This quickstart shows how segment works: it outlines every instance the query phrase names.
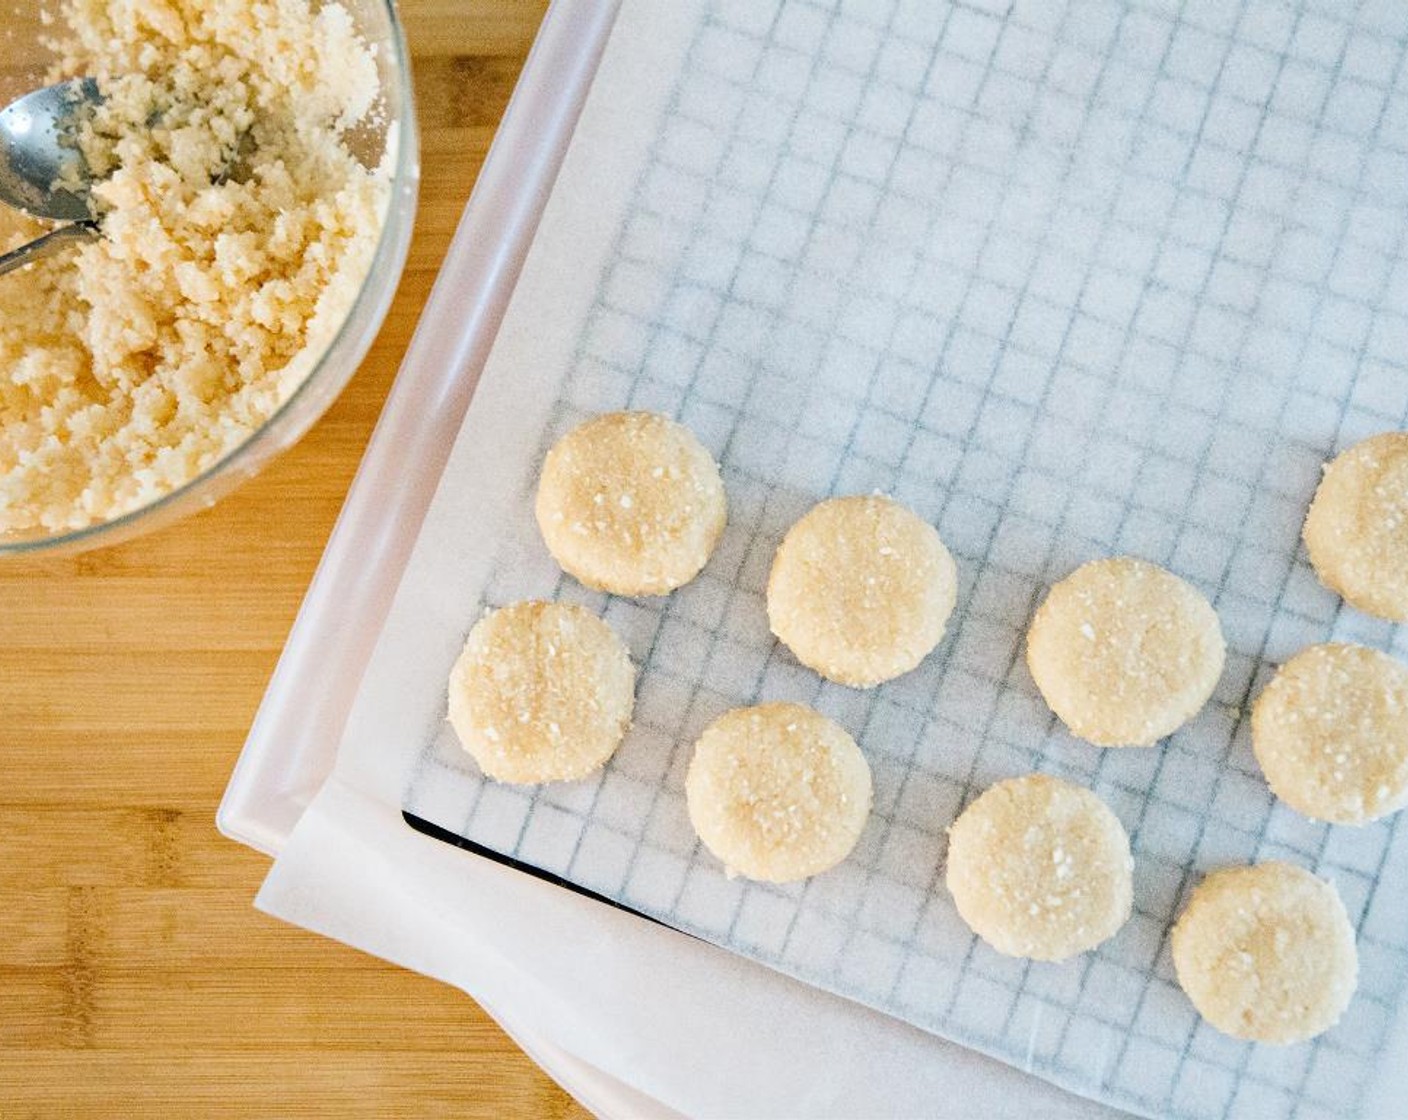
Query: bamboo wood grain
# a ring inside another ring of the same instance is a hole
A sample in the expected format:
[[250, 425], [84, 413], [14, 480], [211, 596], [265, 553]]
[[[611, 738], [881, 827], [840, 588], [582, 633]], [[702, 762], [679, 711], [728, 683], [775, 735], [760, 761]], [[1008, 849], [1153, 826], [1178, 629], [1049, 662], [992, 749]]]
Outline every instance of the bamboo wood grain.
[[401, 8], [413, 54], [423, 136], [423, 183], [416, 235], [396, 303], [367, 360], [332, 411], [301, 444], [216, 509], [127, 546], [71, 559], [0, 564], [0, 1109], [2, 1117], [172, 1117], [329, 1116], [583, 1117], [587, 1114], [524, 1056], [464, 994], [276, 922], [250, 906], [268, 861], [218, 836], [213, 821], [216, 805], [545, 8], [545, 0], [403, 0]]

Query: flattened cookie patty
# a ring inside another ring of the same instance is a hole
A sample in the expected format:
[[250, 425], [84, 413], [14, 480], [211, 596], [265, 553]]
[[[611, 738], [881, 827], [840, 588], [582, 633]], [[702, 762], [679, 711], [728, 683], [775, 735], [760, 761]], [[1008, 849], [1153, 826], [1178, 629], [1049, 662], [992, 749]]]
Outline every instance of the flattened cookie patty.
[[573, 604], [526, 601], [488, 613], [473, 628], [449, 678], [448, 717], [461, 742], [488, 777], [509, 783], [534, 783], [582, 778], [605, 763], [619, 745], [631, 721], [635, 673], [625, 646], [605, 621]]
[[1254, 752], [1273, 792], [1293, 808], [1311, 818], [1340, 824], [1364, 824], [1408, 805], [1408, 668], [1389, 656], [1361, 646], [1333, 643], [1310, 646], [1286, 662], [1256, 700], [1252, 723]]
[[724, 863], [728, 875], [775, 882], [797, 880], [823, 872], [843, 860], [858, 840], [869, 814], [872, 792], [869, 765], [851, 737], [838, 725], [808, 707], [790, 703], [769, 703], [725, 712], [706, 728], [696, 744], [685, 782], [690, 818], [703, 844]]
[[1321, 581], [1360, 610], [1394, 621], [1408, 621], [1408, 432], [1391, 432], [1373, 436], [1351, 447], [1328, 464], [1307, 515], [1303, 535], [1310, 559]]
[[961, 917], [980, 938], [1005, 955], [1057, 962], [1092, 948], [1111, 937], [1128, 920], [1132, 904], [1132, 865], [1128, 836], [1111, 810], [1091, 791], [1049, 776], [1036, 774], [996, 783], [965, 809], [949, 830], [946, 881]]
[[1287, 1045], [1314, 1037], [1338, 1022], [1357, 984], [1357, 957], [1353, 929], [1334, 886], [1289, 863], [1271, 861], [1251, 866], [1230, 868], [1212, 873], [1198, 886], [1171, 933], [1172, 955], [1179, 983], [1198, 1011], [1217, 1029], [1236, 1038]]
[[1217, 615], [1206, 599], [1189, 584], [1154, 564], [1126, 556], [1089, 562], [1055, 585], [1036, 613], [1028, 634], [1028, 667], [1046, 702], [1074, 734], [1100, 747], [1147, 746], [1172, 733], [1201, 709], [1213, 692], [1224, 666], [1225, 646]]
[[766, 592], [770, 629], [806, 665], [832, 681], [858, 687], [872, 686], [912, 670], [939, 643], [955, 603], [957, 582], [955, 563], [935, 529], [903, 506], [881, 496], [853, 496], [822, 501], [791, 527], [775, 555]]
[[663, 595], [689, 582], [704, 567], [726, 524], [726, 499], [719, 469], [709, 452], [687, 428], [665, 417], [647, 412], [613, 412], [590, 419], [563, 436], [545, 456], [534, 507], [538, 524], [550, 552], [564, 570], [589, 587], [627, 596]]

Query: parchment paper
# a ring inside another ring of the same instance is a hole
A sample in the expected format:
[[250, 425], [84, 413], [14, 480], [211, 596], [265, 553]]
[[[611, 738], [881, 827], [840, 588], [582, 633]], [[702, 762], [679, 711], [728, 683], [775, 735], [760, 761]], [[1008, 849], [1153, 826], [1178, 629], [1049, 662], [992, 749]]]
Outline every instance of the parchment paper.
[[[791, 1040], [777, 1038], [777, 1005], [753, 992], [697, 1034], [680, 1014], [627, 1022], [603, 1045], [600, 1016], [571, 996], [582, 943], [539, 923], [533, 980], [479, 942], [416, 935], [428, 904], [451, 930], [521, 887], [395, 825], [401, 805], [451, 832], [578, 883], [756, 961], [999, 1057], [1093, 1098], [1149, 1115], [1260, 1116], [1371, 1112], [1403, 1084], [1394, 1042], [1408, 953], [1404, 845], [1396, 823], [1332, 830], [1273, 804], [1248, 748], [1245, 708], [1280, 659], [1328, 636], [1408, 653], [1402, 633], [1347, 609], [1316, 583], [1296, 539], [1322, 460], [1365, 434], [1408, 424], [1403, 236], [1408, 187], [1408, 104], [1402, 81], [1408, 14], [1384, 5], [1024, 3], [628, 3], [528, 263], [354, 708], [334, 781], [276, 869], [261, 905], [484, 993], [497, 973], [600, 1066], [698, 1112], [818, 1111], [922, 1099], [923, 1061], [908, 1079], [889, 1067], [896, 1025], [817, 998]], [[1100, 751], [1067, 737], [1040, 702], [1020, 658], [1021, 632], [1046, 587], [1085, 559], [1117, 551], [1143, 555], [1198, 583], [1216, 603], [1229, 643], [1229, 666], [1210, 708], [1156, 750]], [[531, 491], [543, 449], [583, 415], [626, 406], [676, 414], [721, 457], [731, 500], [730, 529], [703, 577], [668, 600], [618, 600], [585, 591], [556, 572], [531, 524]], [[935, 522], [960, 563], [960, 606], [945, 643], [917, 672], [869, 693], [822, 684], [768, 638], [760, 589], [785, 528], [820, 496], [884, 489]], [[486, 606], [539, 595], [585, 602], [619, 629], [643, 668], [634, 731], [601, 778], [530, 791], [485, 784], [444, 725], [444, 680], [468, 629]], [[968, 935], [940, 885], [944, 827], [995, 779], [1038, 768], [1093, 786], [1131, 830], [1136, 856], [1136, 915], [1106, 947], [1063, 966], [1002, 959]], [[1362, 988], [1343, 1023], [1314, 1043], [1282, 1050], [1234, 1043], [1201, 1024], [1174, 983], [1163, 934], [1189, 889], [1208, 868], [1275, 856], [1332, 877], [1359, 928]], [[682, 808], [682, 777], [693, 736], [724, 707], [782, 697], [815, 704], [855, 733], [876, 771], [877, 809], [855, 855], [836, 871], [788, 889], [728, 880], [695, 841]], [[317, 897], [343, 833], [365, 829], [366, 890], [354, 919]], [[832, 1019], [849, 1044], [860, 1023], [878, 1069], [859, 1078], [799, 1056]], [[592, 966], [618, 994], [669, 989], [669, 977], [617, 954]], [[660, 1037], [674, 1053], [730, 1054], [729, 1077], [668, 1073], [649, 1056]], [[457, 858], [494, 898], [425, 895]], [[588, 924], [639, 920], [558, 899]], [[744, 1070], [740, 1036], [773, 1059]], [[671, 935], [639, 923], [641, 944], [668, 945]]]

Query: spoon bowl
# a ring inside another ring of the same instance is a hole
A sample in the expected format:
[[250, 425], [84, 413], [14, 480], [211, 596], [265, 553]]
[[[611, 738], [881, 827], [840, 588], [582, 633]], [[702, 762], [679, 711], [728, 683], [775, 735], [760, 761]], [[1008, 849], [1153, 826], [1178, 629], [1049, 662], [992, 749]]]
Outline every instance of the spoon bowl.
[[33, 91], [0, 110], [0, 202], [42, 219], [75, 222], [90, 219], [91, 174], [76, 142], [77, 128], [101, 99], [96, 80], [81, 78]]

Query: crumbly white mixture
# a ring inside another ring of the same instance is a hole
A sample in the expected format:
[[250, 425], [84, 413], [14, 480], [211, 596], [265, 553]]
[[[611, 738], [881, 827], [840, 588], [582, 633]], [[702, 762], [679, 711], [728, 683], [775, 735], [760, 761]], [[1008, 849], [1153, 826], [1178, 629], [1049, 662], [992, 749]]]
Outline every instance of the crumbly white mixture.
[[[97, 78], [106, 101], [80, 142], [91, 165], [109, 175], [95, 191], [104, 237], [0, 279], [0, 534], [32, 534], [73, 529], [139, 508], [191, 479], [249, 438], [307, 376], [340, 327], [370, 266], [390, 198], [388, 167], [366, 168], [348, 147], [347, 134], [371, 114], [380, 88], [374, 58], [343, 6], [290, 0], [65, 0], [56, 17], [54, 81], [81, 74]], [[12, 221], [0, 229], [0, 245], [9, 248], [40, 230]]]

